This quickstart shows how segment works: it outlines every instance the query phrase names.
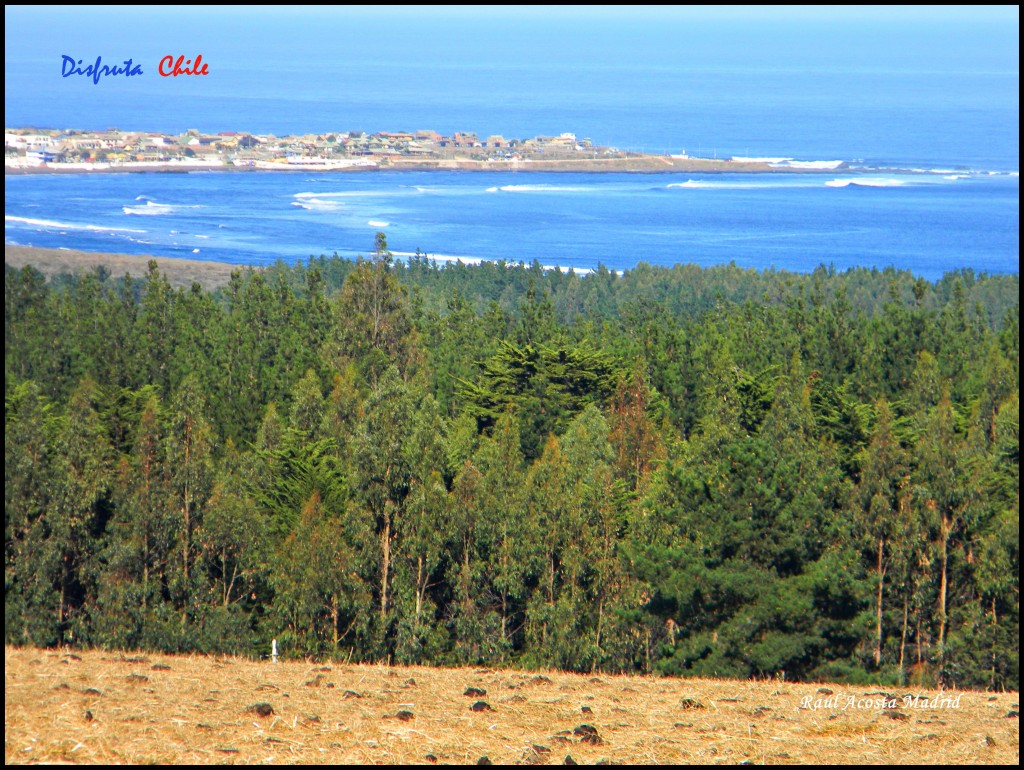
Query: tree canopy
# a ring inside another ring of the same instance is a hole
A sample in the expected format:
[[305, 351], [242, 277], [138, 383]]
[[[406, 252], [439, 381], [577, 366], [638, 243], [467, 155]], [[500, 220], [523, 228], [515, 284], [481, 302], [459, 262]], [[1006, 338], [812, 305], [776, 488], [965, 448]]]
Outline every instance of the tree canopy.
[[8, 643], [262, 654], [277, 637], [284, 654], [419, 663], [515, 664], [576, 670], [944, 684], [966, 687], [1019, 688], [1019, 277], [955, 272], [932, 284], [900, 271], [820, 269], [808, 275], [692, 265], [579, 275], [505, 263], [437, 265], [421, 257], [395, 262], [381, 234], [369, 259], [324, 258], [237, 272], [224, 290], [173, 289], [153, 262], [143, 277], [61, 276], [47, 283], [32, 267], [5, 270], [5, 638]]

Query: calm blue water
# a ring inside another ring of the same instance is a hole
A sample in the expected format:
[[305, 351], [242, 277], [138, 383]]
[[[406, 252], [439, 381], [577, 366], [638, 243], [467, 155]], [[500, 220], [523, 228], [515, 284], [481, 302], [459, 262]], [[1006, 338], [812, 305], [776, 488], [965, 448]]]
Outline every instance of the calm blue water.
[[921, 175], [862, 176], [843, 188], [827, 184], [852, 178], [839, 175], [665, 175], [426, 172], [313, 175], [293, 172], [141, 174], [6, 177], [6, 241], [41, 246], [187, 257], [259, 265], [281, 258], [290, 261], [336, 251], [345, 256], [371, 252], [375, 231], [385, 230], [392, 251], [529, 262], [566, 267], [628, 269], [640, 261], [664, 265], [688, 261], [704, 265], [733, 261], [743, 266], [808, 271], [823, 263], [838, 267], [898, 265], [933, 280], [956, 265], [991, 272], [1016, 272], [1019, 245], [1018, 178], [1005, 176]]
[[[215, 174], [5, 178], [6, 242], [195, 257], [254, 264], [319, 254], [367, 252], [377, 229], [386, 230], [393, 250], [585, 267], [629, 268], [640, 260], [661, 264], [685, 261], [808, 270], [822, 263], [905, 267], [932, 279], [957, 266], [1002, 273], [1019, 271], [1019, 14], [1015, 7], [985, 10], [643, 10], [369, 11], [340, 13], [316, 9], [181, 10], [5, 9], [5, 124], [178, 132], [186, 130], [296, 133], [359, 130], [464, 130], [519, 138], [570, 131], [604, 145], [707, 156], [778, 156], [937, 172], [922, 175], [872, 170], [868, 185], [828, 186], [837, 176], [780, 176], [456, 174]], [[145, 76], [100, 82], [59, 77], [61, 55], [142, 62]], [[211, 68], [207, 78], [159, 78], [155, 65], [165, 54], [200, 54]]]

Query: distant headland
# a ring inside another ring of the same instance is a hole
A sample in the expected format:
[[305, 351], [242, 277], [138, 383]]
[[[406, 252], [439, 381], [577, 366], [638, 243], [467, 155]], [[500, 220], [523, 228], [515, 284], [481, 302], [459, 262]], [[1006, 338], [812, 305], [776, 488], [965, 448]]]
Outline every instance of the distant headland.
[[456, 132], [449, 137], [433, 131], [364, 133], [346, 132], [285, 136], [261, 135], [238, 132], [205, 134], [193, 129], [179, 135], [110, 129], [103, 132], [9, 127], [5, 131], [5, 173], [172, 172], [200, 170], [281, 171], [462, 170], [469, 171], [652, 172], [754, 173], [835, 171], [846, 167], [842, 161], [797, 161], [790, 158], [710, 158], [689, 156], [684, 149], [677, 154], [649, 154], [602, 146], [568, 132], [522, 140], [493, 135], [482, 139], [473, 133]]

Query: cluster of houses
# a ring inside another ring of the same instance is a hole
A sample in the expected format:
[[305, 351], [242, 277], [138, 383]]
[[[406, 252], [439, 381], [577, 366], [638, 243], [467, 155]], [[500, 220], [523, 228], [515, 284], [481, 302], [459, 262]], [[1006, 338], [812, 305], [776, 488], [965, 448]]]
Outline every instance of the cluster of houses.
[[46, 164], [203, 162], [240, 165], [299, 160], [317, 160], [415, 158], [434, 159], [465, 158], [475, 160], [579, 157], [580, 153], [615, 153], [610, 148], [595, 148], [589, 139], [578, 139], [572, 132], [521, 140], [494, 135], [481, 139], [475, 133], [457, 132], [449, 136], [432, 131], [367, 133], [347, 132], [280, 137], [234, 132], [207, 134], [192, 129], [181, 135], [111, 130], [103, 132], [5, 129], [5, 157], [7, 166], [28, 166]]

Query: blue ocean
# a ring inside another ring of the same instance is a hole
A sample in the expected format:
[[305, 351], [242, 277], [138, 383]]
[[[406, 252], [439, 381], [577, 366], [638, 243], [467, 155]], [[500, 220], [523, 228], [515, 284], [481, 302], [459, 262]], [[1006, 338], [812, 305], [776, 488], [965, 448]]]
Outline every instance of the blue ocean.
[[[8, 7], [5, 11], [5, 125], [16, 127], [267, 133], [276, 135], [352, 131], [467, 131], [521, 138], [570, 132], [604, 146], [706, 157], [784, 157], [807, 161], [843, 161], [851, 171], [808, 174], [739, 175], [414, 172], [309, 173], [305, 172], [5, 176], [5, 243], [204, 259], [255, 265], [325, 254], [370, 252], [375, 231], [386, 231], [392, 251], [449, 258], [524, 261], [580, 269], [688, 262], [808, 271], [821, 264], [904, 268], [929, 279], [963, 267], [994, 273], [1019, 272], [1019, 12], [1015, 7], [935, 9], [865, 8], [380, 10], [273, 9], [61, 9]], [[142, 63], [144, 76], [100, 81], [60, 76], [62, 56]], [[162, 78], [156, 72], [161, 56], [199, 54], [209, 65], [208, 77]]]

